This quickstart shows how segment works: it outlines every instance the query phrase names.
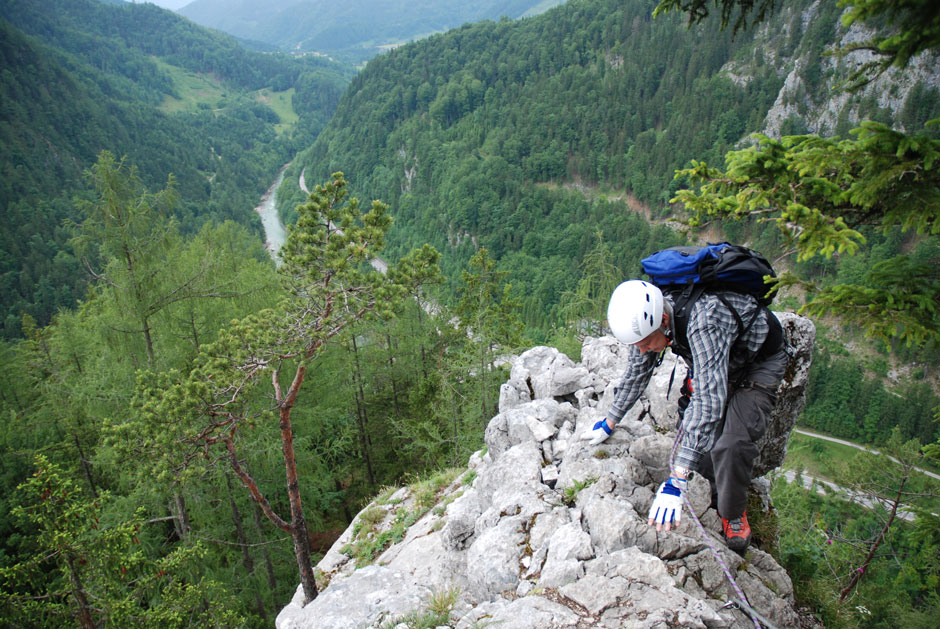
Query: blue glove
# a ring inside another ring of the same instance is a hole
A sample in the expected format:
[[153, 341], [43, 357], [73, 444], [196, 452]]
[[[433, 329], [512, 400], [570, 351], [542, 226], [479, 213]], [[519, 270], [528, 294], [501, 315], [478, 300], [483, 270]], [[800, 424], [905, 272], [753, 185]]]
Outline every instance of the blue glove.
[[604, 418], [594, 424], [592, 429], [582, 434], [580, 438], [588, 441], [590, 445], [594, 446], [599, 444], [606, 440], [611, 435], [612, 431], [607, 424], [606, 418]]
[[687, 487], [687, 480], [670, 477], [666, 482], [662, 483], [650, 508], [648, 519], [648, 524], [653, 525], [655, 521], [657, 531], [663, 530], [665, 524], [665, 530], [669, 531], [673, 524], [677, 527], [681, 523], [682, 502], [682, 493]]

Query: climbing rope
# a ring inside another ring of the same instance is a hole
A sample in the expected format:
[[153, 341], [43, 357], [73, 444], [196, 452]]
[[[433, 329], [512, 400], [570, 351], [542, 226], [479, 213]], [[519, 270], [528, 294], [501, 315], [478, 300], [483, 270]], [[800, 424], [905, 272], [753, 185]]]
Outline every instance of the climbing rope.
[[[746, 597], [734, 578], [716, 546], [714, 545], [712, 536], [708, 533], [696, 515], [687, 497], [688, 491], [681, 493], [683, 504], [697, 526], [702, 536], [738, 597], [737, 599], [733, 599], [724, 607], [736, 606], [744, 610], [750, 617], [756, 629], [777, 629], [753, 609], [748, 602]], [[674, 477], [674, 458], [683, 432], [680, 426], [670, 454], [669, 466]]]

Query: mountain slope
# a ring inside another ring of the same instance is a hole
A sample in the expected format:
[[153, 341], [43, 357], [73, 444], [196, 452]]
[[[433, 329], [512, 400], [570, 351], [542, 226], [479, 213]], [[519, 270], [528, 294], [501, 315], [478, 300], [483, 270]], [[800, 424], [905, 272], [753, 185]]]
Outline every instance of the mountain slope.
[[[779, 627], [801, 627], [789, 575], [767, 551], [773, 544], [755, 525], [755, 538], [763, 538], [748, 550], [746, 562], [720, 542], [720, 521], [710, 502], [709, 483], [699, 474], [689, 484], [688, 511], [672, 531], [658, 532], [645, 520], [657, 486], [668, 474], [668, 459], [676, 423], [669, 383], [673, 356], [655, 374], [646, 395], [605, 443], [594, 447], [577, 438], [600, 418], [608, 405], [627, 359], [623, 346], [610, 336], [585, 341], [579, 365], [553, 348], [537, 347], [515, 357], [510, 378], [501, 388], [499, 413], [487, 423], [486, 448], [471, 456], [467, 473], [456, 470], [418, 497], [419, 485], [384, 494], [362, 510], [317, 566], [326, 587], [305, 607], [301, 589], [276, 618], [280, 629], [331, 629], [407, 625], [427, 607], [442, 615], [427, 599], [451, 594], [450, 616], [431, 625], [466, 627], [479, 623], [523, 629], [598, 627], [754, 627], [745, 612], [728, 610], [733, 591], [719, 567], [723, 562], [753, 609]], [[775, 448], [761, 443], [761, 472], [775, 468], [782, 462], [788, 435], [803, 403], [814, 338], [812, 322], [787, 312], [780, 319], [800, 353], [784, 391], [789, 402], [778, 405], [768, 426], [779, 438]], [[752, 521], [764, 520], [752, 510]]]
[[525, 303], [527, 324], [541, 328], [556, 322], [561, 295], [576, 286], [580, 261], [597, 245], [599, 231], [613, 261], [624, 274], [636, 267], [639, 255], [676, 238], [631, 211], [623, 194], [604, 197], [552, 192], [560, 183], [586, 189], [599, 185], [628, 191], [643, 202], [669, 198], [673, 170], [693, 157], [719, 157], [746, 131], [756, 130], [783, 81], [770, 66], [745, 86], [738, 86], [720, 70], [749, 40], [745, 34], [734, 41], [713, 24], [694, 37], [678, 19], [650, 19], [654, 2], [571, 1], [540, 16], [522, 21], [474, 24], [397, 49], [372, 61], [352, 82], [333, 119], [304, 160], [307, 181], [323, 179], [330, 171], [343, 170], [364, 196], [391, 202], [396, 223], [390, 238], [392, 255], [427, 240], [444, 252], [446, 268], [453, 278], [477, 245], [486, 246], [508, 272]]
[[[391, 201], [397, 222], [390, 237], [392, 254], [428, 240], [441, 249], [453, 277], [476, 246], [486, 246], [508, 271], [525, 302], [529, 326], [548, 326], [559, 322], [557, 304], [578, 283], [578, 265], [601, 240], [622, 277], [638, 273], [637, 259], [663, 242], [634, 225], [632, 208], [644, 209], [654, 220], [668, 215], [668, 201], [682, 184], [672, 174], [695, 158], [719, 165], [725, 153], [765, 125], [766, 117], [804, 51], [819, 51], [839, 37], [838, 13], [805, 11], [816, 3], [805, 1], [788, 6], [767, 23], [768, 36], [720, 31], [713, 20], [690, 31], [676, 15], [652, 19], [653, 1], [575, 0], [524, 22], [478, 23], [395, 50], [372, 61], [353, 81], [333, 119], [304, 160], [308, 182], [342, 169], [364, 196]], [[853, 105], [857, 116], [893, 117], [874, 98]], [[804, 66], [823, 75], [814, 88], [824, 94], [838, 77], [816, 63]], [[776, 243], [773, 230], [764, 230], [755, 245], [772, 250]], [[572, 187], [586, 194], [553, 194], [551, 188]], [[909, 87], [893, 86], [903, 98]]]
[[[251, 209], [278, 169], [300, 147], [310, 143], [333, 111], [350, 73], [323, 59], [300, 59], [246, 52], [229, 36], [210, 32], [153, 5], [107, 5], [89, 0], [5, 1], [0, 2], [0, 55], [2, 59], [0, 135], [4, 147], [0, 201], [6, 215], [0, 237], [4, 254], [0, 259], [0, 318], [7, 336], [18, 334], [20, 316], [27, 312], [43, 324], [60, 307], [71, 306], [83, 292], [84, 273], [66, 243], [70, 235], [63, 225], [66, 219], [78, 220], [71, 200], [85, 189], [82, 172], [94, 163], [99, 151], [106, 149], [136, 165], [148, 188], [162, 187], [173, 173], [182, 201], [178, 214], [184, 228], [192, 231], [208, 219], [233, 219], [253, 226], [257, 220]], [[267, 103], [276, 93], [295, 103], [286, 123]]]

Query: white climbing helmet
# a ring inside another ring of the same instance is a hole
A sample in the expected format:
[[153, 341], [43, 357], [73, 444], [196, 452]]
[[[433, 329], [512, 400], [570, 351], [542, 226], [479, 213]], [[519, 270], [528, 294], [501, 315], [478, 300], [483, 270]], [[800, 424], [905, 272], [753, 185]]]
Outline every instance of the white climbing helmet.
[[661, 326], [663, 317], [663, 295], [659, 288], [645, 281], [639, 280], [631, 280], [622, 283], [614, 290], [609, 303], [607, 319], [613, 335], [619, 340], [627, 344], [634, 344], [644, 339]]

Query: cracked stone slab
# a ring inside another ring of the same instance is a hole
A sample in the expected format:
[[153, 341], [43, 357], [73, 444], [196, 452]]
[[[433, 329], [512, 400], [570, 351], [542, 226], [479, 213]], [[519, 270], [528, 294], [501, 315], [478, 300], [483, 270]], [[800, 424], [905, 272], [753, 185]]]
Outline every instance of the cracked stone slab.
[[580, 618], [578, 614], [563, 605], [539, 596], [526, 596], [512, 601], [502, 600], [479, 606], [457, 622], [456, 629], [470, 629], [474, 627], [486, 626], [501, 629], [574, 629], [579, 626]]
[[626, 598], [630, 587], [629, 581], [620, 577], [610, 578], [588, 573], [581, 579], [574, 583], [569, 584], [559, 588], [559, 593], [586, 609], [591, 614], [597, 616], [609, 607], [616, 606], [620, 598]]

